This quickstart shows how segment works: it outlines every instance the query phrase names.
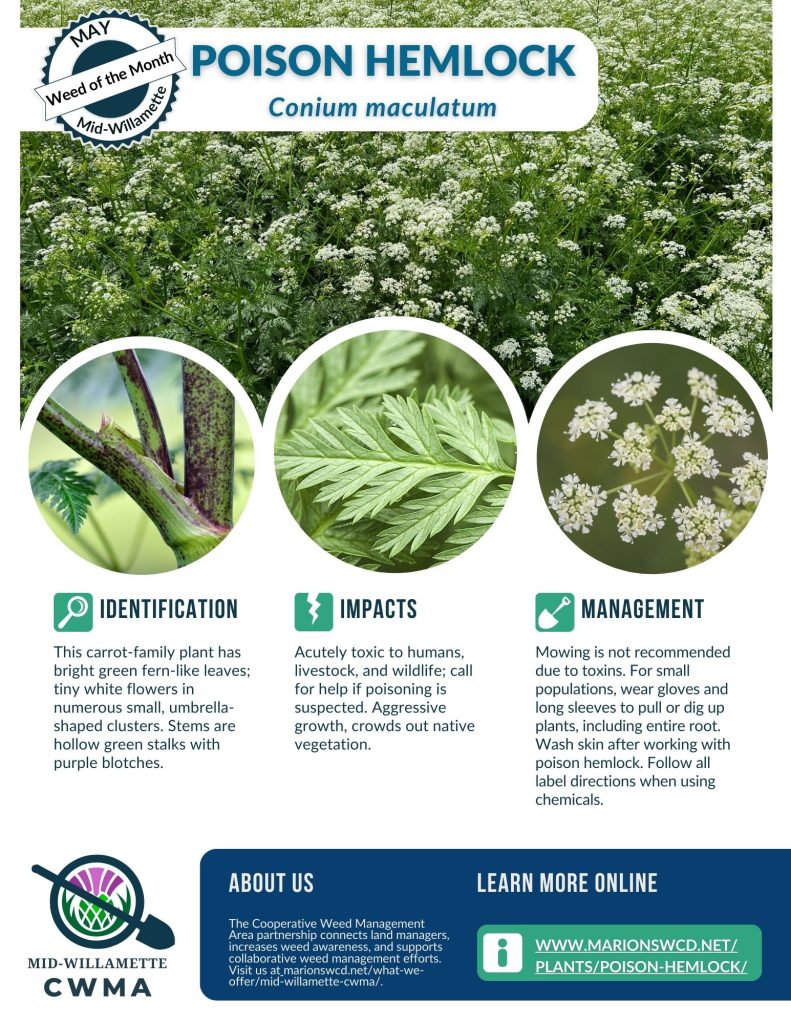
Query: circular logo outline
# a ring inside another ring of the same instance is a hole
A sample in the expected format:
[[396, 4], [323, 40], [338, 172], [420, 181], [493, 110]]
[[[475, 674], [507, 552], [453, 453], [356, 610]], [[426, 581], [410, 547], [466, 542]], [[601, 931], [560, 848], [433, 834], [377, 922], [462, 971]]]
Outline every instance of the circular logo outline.
[[[82, 143], [106, 149], [113, 148], [128, 148], [145, 140], [165, 121], [172, 107], [179, 89], [179, 72], [174, 72], [171, 76], [170, 94], [162, 110], [145, 128], [127, 137], [94, 138], [81, 132], [67, 121], [63, 115], [58, 115], [55, 119], [68, 134]], [[42, 81], [44, 85], [50, 84], [49, 77], [54, 57], [61, 46], [74, 30], [98, 20], [110, 20], [130, 22], [148, 31], [155, 40], [161, 43], [166, 41], [166, 37], [144, 17], [115, 9], [109, 10], [94, 11], [70, 22], [67, 26], [63, 28], [48, 50], [42, 70], [43, 74]], [[129, 92], [141, 87], [138, 85], [131, 85]], [[144, 102], [148, 102], [148, 88], [146, 85], [146, 98]], [[135, 116], [133, 112], [126, 116]]]
[[[70, 941], [86, 948], [101, 949], [116, 945], [128, 938], [140, 925], [136, 923], [122, 922], [121, 927], [111, 936], [97, 940], [82, 935], [68, 926], [63, 917], [61, 906], [61, 897], [65, 890], [59, 884], [53, 883], [50, 895], [50, 912], [56, 927]], [[124, 877], [131, 888], [134, 898], [132, 912], [139, 923], [144, 911], [144, 896], [142, 886], [137, 876], [127, 865], [116, 858], [105, 855], [86, 855], [77, 858], [65, 866], [59, 873], [61, 877], [67, 877], [74, 871], [92, 864], [102, 865], [113, 869]]]

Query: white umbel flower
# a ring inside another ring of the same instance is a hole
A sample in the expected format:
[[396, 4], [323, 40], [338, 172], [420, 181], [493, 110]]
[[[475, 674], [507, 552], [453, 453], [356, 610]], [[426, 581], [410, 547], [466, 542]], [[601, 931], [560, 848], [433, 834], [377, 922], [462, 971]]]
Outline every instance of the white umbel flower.
[[711, 403], [703, 407], [703, 411], [708, 414], [705, 422], [710, 431], [715, 434], [745, 437], [751, 433], [754, 418], [736, 398], [715, 398]]
[[517, 341], [511, 337], [503, 341], [494, 347], [494, 350], [501, 359], [510, 359], [519, 355], [521, 351], [521, 347]]
[[732, 478], [734, 485], [731, 494], [736, 505], [757, 504], [761, 498], [765, 485], [768, 467], [768, 461], [750, 452], [746, 452], [743, 456], [745, 465], [734, 467], [732, 471]]
[[553, 358], [553, 354], [550, 348], [546, 346], [537, 346], [533, 348], [533, 356], [536, 366], [546, 366], [552, 363]]
[[575, 441], [581, 436], [586, 434], [596, 441], [606, 438], [611, 421], [617, 418], [617, 414], [604, 400], [588, 400], [584, 403], [576, 407], [574, 417], [569, 423], [567, 432], [571, 441]]
[[562, 478], [560, 486], [549, 495], [548, 502], [549, 506], [555, 514], [559, 523], [565, 532], [570, 533], [579, 531], [587, 534], [600, 507], [606, 503], [606, 497], [602, 491], [601, 486], [582, 483], [576, 474], [568, 474]]
[[704, 373], [695, 367], [689, 370], [687, 377], [689, 387], [692, 397], [698, 398], [704, 402], [710, 402], [717, 398], [718, 392], [718, 386], [716, 376], [711, 376]]
[[527, 390], [540, 388], [542, 384], [542, 380], [540, 375], [535, 369], [530, 369], [521, 374], [520, 379], [520, 384], [522, 388]]
[[617, 467], [628, 465], [635, 469], [644, 471], [650, 468], [653, 458], [653, 452], [651, 439], [645, 430], [638, 424], [633, 422], [628, 425], [622, 438], [617, 439], [609, 456]]
[[684, 435], [683, 441], [672, 449], [672, 455], [675, 461], [675, 465], [673, 469], [674, 476], [681, 481], [685, 481], [696, 475], [701, 475], [710, 479], [715, 479], [720, 470], [720, 465], [715, 456], [713, 449], [702, 443], [699, 434], [693, 433]]
[[673, 511], [673, 518], [677, 527], [677, 536], [691, 551], [704, 555], [713, 554], [721, 549], [723, 541], [723, 530], [729, 526], [731, 521], [725, 511], [718, 508], [709, 497], [701, 497], [694, 506], [680, 506]]
[[639, 371], [635, 371], [622, 379], [612, 384], [612, 394], [622, 399], [627, 405], [636, 407], [652, 400], [655, 396], [661, 384], [661, 378], [655, 374], [645, 374]]
[[684, 406], [675, 398], [668, 398], [661, 411], [656, 415], [656, 422], [667, 430], [671, 432], [680, 430], [689, 431], [692, 424], [692, 419], [690, 410]]
[[630, 484], [626, 484], [619, 492], [617, 498], [612, 502], [621, 539], [626, 543], [631, 543], [637, 538], [650, 533], [657, 533], [665, 524], [665, 518], [656, 511], [657, 505], [657, 497], [641, 494]]

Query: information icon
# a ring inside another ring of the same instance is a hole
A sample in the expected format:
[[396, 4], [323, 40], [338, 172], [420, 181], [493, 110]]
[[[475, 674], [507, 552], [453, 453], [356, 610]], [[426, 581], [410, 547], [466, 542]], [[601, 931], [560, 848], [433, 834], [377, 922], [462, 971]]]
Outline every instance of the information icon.
[[523, 939], [521, 933], [511, 932], [487, 932], [482, 938], [482, 970], [487, 974], [520, 973], [523, 966]]

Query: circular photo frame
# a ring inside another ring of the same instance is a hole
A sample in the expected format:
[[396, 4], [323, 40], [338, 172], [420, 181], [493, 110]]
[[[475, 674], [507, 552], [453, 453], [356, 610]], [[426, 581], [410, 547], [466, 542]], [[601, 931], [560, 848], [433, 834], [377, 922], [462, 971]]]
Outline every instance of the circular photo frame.
[[249, 421], [226, 384], [206, 365], [177, 352], [128, 339], [116, 349], [85, 360], [45, 389], [30, 436], [28, 464], [31, 489], [45, 522], [64, 545], [90, 563], [112, 571], [133, 574], [160, 573], [190, 565], [218, 547], [235, 526], [247, 502], [254, 474], [254, 443]]
[[538, 438], [537, 461], [540, 489], [552, 518], [572, 543], [594, 558], [618, 569], [645, 574], [676, 572], [704, 562], [726, 549], [749, 523], [762, 496], [768, 469], [766, 434], [756, 404], [741, 383], [719, 361], [676, 342], [636, 342], [609, 349], [588, 361], [561, 384], [546, 409]]
[[275, 441], [275, 468], [280, 491], [293, 518], [312, 541], [343, 562], [372, 571], [407, 572], [427, 569], [455, 558], [476, 543], [494, 523], [508, 498], [516, 470], [516, 434], [509, 405], [496, 382], [480, 362], [458, 345], [421, 329], [368, 329], [335, 344], [313, 360], [291, 386], [278, 417]]

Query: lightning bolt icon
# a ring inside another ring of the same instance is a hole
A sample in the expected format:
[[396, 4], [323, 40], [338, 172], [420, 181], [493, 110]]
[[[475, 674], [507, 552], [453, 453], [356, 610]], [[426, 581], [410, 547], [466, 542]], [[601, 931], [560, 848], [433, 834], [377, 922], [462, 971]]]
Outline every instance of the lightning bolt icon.
[[314, 626], [318, 618], [318, 611], [321, 607], [320, 603], [317, 599], [317, 593], [308, 593], [307, 596], [308, 610], [312, 618]]

